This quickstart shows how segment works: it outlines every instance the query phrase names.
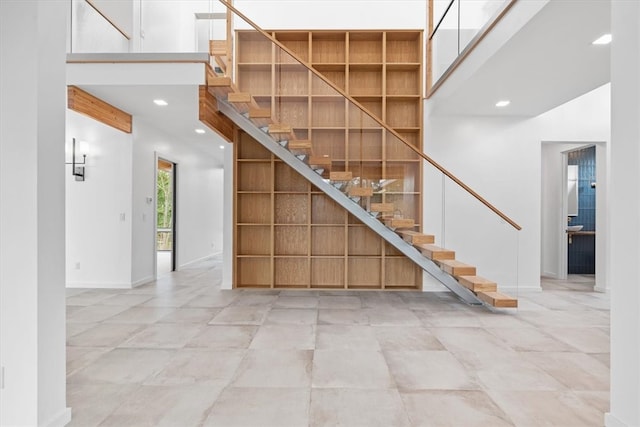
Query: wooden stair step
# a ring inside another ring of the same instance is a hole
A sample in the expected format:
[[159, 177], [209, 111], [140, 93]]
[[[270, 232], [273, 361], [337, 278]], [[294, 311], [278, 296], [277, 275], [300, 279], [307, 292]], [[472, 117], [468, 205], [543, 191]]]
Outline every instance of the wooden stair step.
[[416, 231], [408, 230], [402, 230], [398, 232], [404, 240], [413, 245], [417, 244], [421, 244], [434, 243], [435, 239], [434, 235], [427, 235]]
[[373, 196], [373, 188], [371, 187], [351, 187], [348, 191], [348, 195], [351, 197], [369, 197]]
[[333, 181], [348, 181], [352, 180], [353, 176], [351, 171], [347, 171], [341, 172], [342, 171], [338, 171], [334, 172], [330, 172], [330, 180]]
[[478, 292], [477, 295], [479, 299], [488, 304], [495, 307], [502, 308], [518, 308], [518, 302], [516, 298], [497, 292]]
[[325, 156], [310, 156], [309, 159], [308, 163], [310, 166], [323, 167], [330, 167], [332, 163], [332, 159], [327, 155], [323, 155]]
[[312, 145], [311, 141], [307, 140], [293, 140], [288, 142], [288, 149], [295, 154], [305, 153], [309, 153], [312, 149]]
[[271, 116], [271, 109], [269, 108], [257, 108], [251, 107], [249, 110], [249, 118], [253, 119], [258, 118], [270, 118]]
[[476, 270], [475, 266], [469, 265], [456, 260], [441, 260], [440, 263], [441, 269], [447, 273], [455, 277], [464, 276], [476, 276]]
[[455, 252], [451, 250], [445, 249], [432, 244], [414, 244], [415, 247], [420, 250], [423, 255], [428, 258], [434, 261], [451, 260], [455, 259]]
[[287, 134], [292, 133], [292, 129], [291, 125], [273, 123], [268, 125], [268, 133], [271, 134]]
[[462, 276], [458, 277], [458, 281], [464, 286], [474, 292], [497, 292], [497, 284], [494, 282], [479, 276], [473, 276]]
[[228, 94], [228, 99], [227, 97], [228, 102], [233, 103], [251, 103], [252, 99], [252, 97], [250, 93], [244, 92], [232, 92]]
[[393, 203], [371, 203], [371, 207], [370, 210], [374, 212], [378, 212], [385, 213], [392, 212], [396, 209], [395, 208]]
[[389, 218], [384, 220], [384, 224], [388, 227], [394, 229], [403, 229], [412, 228], [416, 225], [413, 219], [403, 218]]
[[214, 87], [227, 87], [232, 88], [232, 81], [230, 77], [213, 76], [209, 75], [207, 77], [207, 86]]
[[214, 56], [218, 56], [227, 55], [227, 40], [210, 40], [209, 45], [210, 51], [210, 55]]

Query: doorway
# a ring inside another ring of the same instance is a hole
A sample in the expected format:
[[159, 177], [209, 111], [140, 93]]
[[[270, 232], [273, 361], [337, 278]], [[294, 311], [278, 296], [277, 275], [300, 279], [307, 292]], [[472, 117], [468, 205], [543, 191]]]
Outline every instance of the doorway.
[[591, 146], [567, 152], [567, 159], [568, 192], [567, 199], [567, 274], [595, 275], [596, 264], [595, 259], [596, 219], [596, 146]]
[[175, 230], [176, 206], [176, 164], [158, 156], [156, 166], [156, 250], [156, 276], [160, 276], [175, 271], [176, 265], [176, 234]]
[[[586, 277], [595, 282], [594, 291], [607, 292], [607, 277], [605, 257], [607, 244], [606, 230], [607, 150], [607, 143], [602, 141], [584, 142], [560, 141], [542, 141], [541, 222], [541, 277], [555, 280], [567, 280], [568, 274], [574, 277]], [[571, 193], [569, 182], [573, 178], [577, 193]], [[570, 193], [574, 202], [569, 203]]]

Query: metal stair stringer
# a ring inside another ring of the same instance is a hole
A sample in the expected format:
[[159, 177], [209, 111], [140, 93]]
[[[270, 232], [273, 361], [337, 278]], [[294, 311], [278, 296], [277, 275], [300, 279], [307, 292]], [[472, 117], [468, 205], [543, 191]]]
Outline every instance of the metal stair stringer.
[[228, 117], [263, 146], [326, 194], [333, 200], [361, 221], [380, 236], [468, 304], [475, 305], [483, 305], [482, 301], [468, 289], [463, 286], [454, 278], [445, 272], [431, 260], [425, 257], [415, 248], [404, 240], [396, 233], [355, 203], [339, 190], [332, 185], [285, 148], [276, 142], [266, 133], [241, 114], [225, 100], [218, 98], [220, 111]]

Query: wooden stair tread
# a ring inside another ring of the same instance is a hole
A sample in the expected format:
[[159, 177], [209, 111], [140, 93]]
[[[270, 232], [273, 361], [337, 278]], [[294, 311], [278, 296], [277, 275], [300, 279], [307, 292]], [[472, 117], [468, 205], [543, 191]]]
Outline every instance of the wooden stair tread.
[[341, 171], [337, 171], [335, 172], [331, 172], [330, 175], [330, 180], [335, 181], [348, 181], [352, 180], [353, 176], [351, 171], [339, 172]]
[[227, 40], [210, 40], [209, 44], [210, 50], [210, 55], [214, 56], [218, 56], [227, 55]]
[[455, 277], [464, 276], [476, 276], [476, 270], [475, 266], [469, 265], [453, 259], [454, 260], [441, 260], [440, 263], [441, 269], [447, 273]]
[[397, 232], [403, 239], [409, 243], [414, 244], [419, 244], [434, 243], [435, 239], [434, 235], [427, 235], [420, 232], [409, 230], [401, 230]]
[[384, 220], [384, 224], [388, 227], [395, 229], [412, 228], [416, 225], [413, 219], [403, 218], [389, 218]]
[[251, 103], [252, 99], [252, 97], [250, 93], [244, 92], [229, 92], [227, 100], [231, 103]]
[[458, 277], [458, 281], [464, 286], [474, 292], [497, 292], [497, 284], [494, 282], [479, 276], [473, 276], [462, 276]]
[[249, 110], [249, 116], [251, 119], [258, 118], [270, 118], [271, 116], [271, 109], [269, 108], [251, 107]]
[[272, 134], [288, 134], [292, 133], [292, 129], [291, 125], [275, 123], [269, 124], [267, 133]]
[[328, 156], [315, 156], [313, 155], [309, 157], [308, 165], [319, 166], [331, 166], [332, 162], [332, 159]]
[[478, 292], [477, 295], [479, 299], [486, 303], [495, 307], [502, 308], [518, 308], [518, 302], [516, 298], [497, 292], [487, 292]]
[[312, 148], [312, 144], [311, 141], [307, 140], [293, 140], [288, 143], [288, 149], [295, 154], [300, 153], [306, 153], [310, 152]]
[[414, 244], [414, 248], [415, 247], [420, 250], [423, 255], [428, 258], [434, 261], [451, 260], [455, 259], [455, 252], [451, 250], [439, 247], [435, 245], [431, 244]]
[[373, 188], [369, 187], [351, 187], [348, 191], [349, 196], [354, 197], [369, 197], [373, 196]]
[[370, 210], [374, 212], [392, 212], [396, 209], [395, 208], [393, 203], [371, 203], [371, 207]]

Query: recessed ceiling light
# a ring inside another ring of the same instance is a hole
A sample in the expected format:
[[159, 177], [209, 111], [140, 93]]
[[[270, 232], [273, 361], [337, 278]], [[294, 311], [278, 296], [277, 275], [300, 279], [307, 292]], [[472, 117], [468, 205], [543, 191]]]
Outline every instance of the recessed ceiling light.
[[195, 132], [199, 134], [204, 134], [205, 132], [205, 130], [200, 128], [196, 128], [198, 129], [195, 129]]
[[594, 45], [606, 45], [612, 42], [612, 35], [610, 34], [605, 34], [603, 35], [591, 43]]
[[509, 105], [510, 103], [510, 101], [508, 100], [500, 100], [502, 101], [498, 101], [495, 105], [497, 107], [505, 107]]
[[161, 106], [166, 106], [169, 104], [164, 100], [160, 99], [156, 99], [153, 101], [156, 105]]
[[220, 149], [224, 149], [226, 147], [224, 145], [220, 145], [219, 147]]

